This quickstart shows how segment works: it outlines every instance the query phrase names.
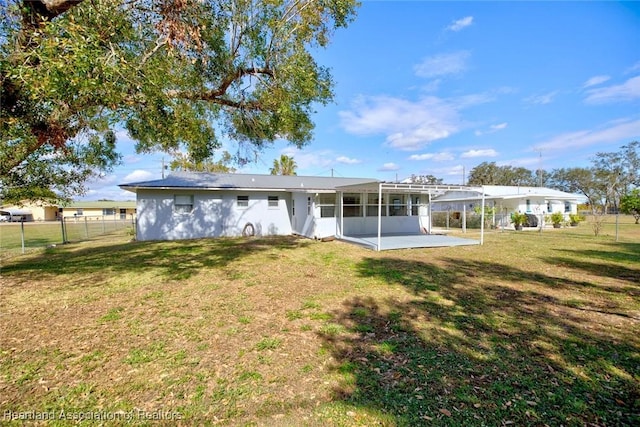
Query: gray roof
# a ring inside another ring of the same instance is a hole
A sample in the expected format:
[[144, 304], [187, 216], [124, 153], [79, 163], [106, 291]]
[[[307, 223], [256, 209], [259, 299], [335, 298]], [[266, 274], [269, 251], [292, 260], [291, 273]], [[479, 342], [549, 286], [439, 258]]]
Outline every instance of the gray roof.
[[251, 174], [224, 174], [200, 172], [176, 172], [163, 179], [157, 180], [120, 184], [119, 186], [126, 190], [135, 192], [139, 189], [190, 189], [213, 190], [272, 190], [291, 191], [295, 190], [310, 191], [321, 191], [334, 190], [340, 186], [379, 182], [370, 178], [347, 178], [269, 175]]
[[484, 189], [485, 198], [493, 200], [519, 199], [528, 198], [543, 198], [549, 200], [556, 200], [560, 201], [565, 200], [580, 202], [586, 198], [582, 195], [569, 193], [558, 190], [545, 187], [511, 186], [487, 185], [483, 186], [477, 186], [471, 187], [467, 190], [450, 192], [437, 198], [438, 202], [451, 201], [460, 201], [477, 200], [481, 198]]

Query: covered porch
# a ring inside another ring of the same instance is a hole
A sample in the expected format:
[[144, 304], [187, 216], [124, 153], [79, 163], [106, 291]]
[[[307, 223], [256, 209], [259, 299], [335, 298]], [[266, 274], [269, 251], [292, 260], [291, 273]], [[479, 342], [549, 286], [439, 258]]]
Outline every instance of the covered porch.
[[[479, 241], [442, 235], [433, 232], [431, 208], [437, 197], [449, 192], [470, 191], [470, 187], [466, 186], [372, 182], [360, 184], [336, 187], [338, 203], [336, 214], [336, 238], [365, 246], [377, 251], [393, 249], [483, 244], [483, 228]], [[484, 214], [484, 199], [481, 191], [478, 196], [482, 201]]]

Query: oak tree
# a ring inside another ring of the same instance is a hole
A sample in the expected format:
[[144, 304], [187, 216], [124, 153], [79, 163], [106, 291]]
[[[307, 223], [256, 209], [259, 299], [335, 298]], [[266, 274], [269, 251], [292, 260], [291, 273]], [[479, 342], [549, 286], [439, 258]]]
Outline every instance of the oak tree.
[[300, 147], [312, 138], [314, 109], [333, 100], [333, 83], [329, 70], [315, 62], [312, 50], [327, 46], [335, 29], [347, 26], [354, 17], [357, 0], [6, 0], [0, 3], [0, 183], [4, 199], [67, 197], [82, 193], [86, 180], [107, 173], [121, 160], [115, 146], [118, 132], [124, 130], [136, 141], [137, 152], [183, 151], [195, 162], [209, 158], [218, 147], [221, 135], [233, 139], [247, 156], [280, 138]]

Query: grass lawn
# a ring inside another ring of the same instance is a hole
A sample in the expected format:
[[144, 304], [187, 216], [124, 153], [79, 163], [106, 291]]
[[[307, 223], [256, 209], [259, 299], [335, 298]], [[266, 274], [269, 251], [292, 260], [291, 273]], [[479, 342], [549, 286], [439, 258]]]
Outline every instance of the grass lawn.
[[[0, 223], [0, 260], [5, 257], [21, 253], [22, 247], [22, 235], [24, 229], [25, 252], [40, 249], [52, 244], [63, 244], [62, 225], [60, 221], [48, 221], [46, 222], [25, 222], [23, 228], [21, 223], [14, 222], [8, 223]], [[132, 230], [133, 228], [130, 220], [96, 219], [89, 219], [85, 221], [83, 217], [77, 220], [70, 218], [65, 221], [67, 241], [73, 242], [87, 239], [119, 230], [125, 229]]]
[[176, 242], [130, 242], [126, 232], [87, 242], [66, 245], [4, 260], [0, 273], [0, 417], [50, 417], [46, 425], [75, 425], [81, 417], [86, 425], [96, 425], [95, 416], [108, 420], [108, 425], [218, 425], [404, 426], [425, 425], [592, 425], [603, 426], [640, 425], [640, 225], [625, 224], [624, 239], [616, 243], [610, 230], [595, 239], [587, 225], [540, 232], [488, 232], [483, 246], [375, 252], [340, 242], [323, 242], [294, 238], [196, 240]]

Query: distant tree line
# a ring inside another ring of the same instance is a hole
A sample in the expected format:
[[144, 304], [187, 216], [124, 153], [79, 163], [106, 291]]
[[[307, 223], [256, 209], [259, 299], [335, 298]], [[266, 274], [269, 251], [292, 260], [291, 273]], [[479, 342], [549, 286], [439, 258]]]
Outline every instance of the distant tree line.
[[485, 185], [540, 186], [548, 187], [568, 192], [581, 194], [586, 197], [592, 210], [606, 212], [620, 209], [628, 213], [634, 214], [634, 210], [629, 207], [637, 207], [638, 203], [635, 199], [640, 197], [639, 191], [634, 191], [640, 187], [640, 142], [634, 141], [621, 147], [618, 152], [598, 152], [593, 159], [590, 167], [557, 168], [550, 171], [540, 170], [532, 171], [523, 167], [499, 166], [494, 162], [484, 162], [473, 168], [469, 174], [468, 185]]

